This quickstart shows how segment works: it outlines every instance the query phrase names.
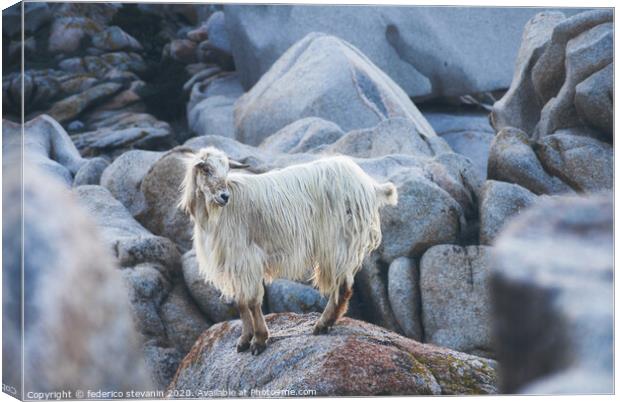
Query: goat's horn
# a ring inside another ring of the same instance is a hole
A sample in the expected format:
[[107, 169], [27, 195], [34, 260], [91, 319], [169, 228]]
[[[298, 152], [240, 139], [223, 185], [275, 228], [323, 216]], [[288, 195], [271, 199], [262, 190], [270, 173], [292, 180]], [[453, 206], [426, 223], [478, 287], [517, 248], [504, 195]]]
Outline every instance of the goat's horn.
[[232, 169], [236, 168], [238, 169], [247, 168], [250, 166], [247, 164], [238, 162], [238, 161], [233, 160], [229, 160], [229, 167]]

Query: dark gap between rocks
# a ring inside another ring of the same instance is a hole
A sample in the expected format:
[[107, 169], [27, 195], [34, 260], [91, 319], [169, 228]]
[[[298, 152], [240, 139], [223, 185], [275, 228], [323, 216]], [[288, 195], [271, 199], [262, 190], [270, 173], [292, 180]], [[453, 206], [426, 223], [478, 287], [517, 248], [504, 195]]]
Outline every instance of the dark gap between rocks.
[[185, 65], [171, 59], [162, 59], [162, 50], [169, 40], [161, 35], [162, 17], [157, 15], [143, 12], [138, 8], [137, 4], [125, 4], [118, 10], [109, 25], [116, 25], [138, 40], [144, 49], [141, 53], [147, 67], [145, 71], [137, 75], [147, 84], [139, 93], [149, 113], [161, 120], [168, 122], [174, 127], [186, 127], [185, 114], [185, 107], [189, 97], [183, 92], [183, 85], [190, 77], [185, 69]]

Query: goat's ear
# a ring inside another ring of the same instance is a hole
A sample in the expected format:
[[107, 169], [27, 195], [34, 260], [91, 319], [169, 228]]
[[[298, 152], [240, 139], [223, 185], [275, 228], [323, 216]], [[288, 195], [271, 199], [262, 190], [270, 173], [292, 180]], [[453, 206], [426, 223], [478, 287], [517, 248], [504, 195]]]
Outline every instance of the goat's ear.
[[183, 156], [187, 156], [192, 157], [196, 155], [195, 151], [191, 148], [186, 146], [177, 147], [177, 148], [173, 150], [175, 151], [183, 155]]
[[247, 168], [250, 166], [247, 164], [241, 163], [237, 161], [233, 160], [229, 160], [229, 168], [234, 169], [240, 169]]

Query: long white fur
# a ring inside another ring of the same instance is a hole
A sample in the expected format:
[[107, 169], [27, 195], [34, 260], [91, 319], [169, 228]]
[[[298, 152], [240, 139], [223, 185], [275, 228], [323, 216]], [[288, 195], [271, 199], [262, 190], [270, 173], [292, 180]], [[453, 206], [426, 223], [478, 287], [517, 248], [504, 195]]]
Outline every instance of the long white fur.
[[397, 191], [392, 183], [379, 184], [350, 159], [343, 156], [331, 157], [258, 175], [231, 172], [226, 176], [230, 199], [226, 206], [220, 207], [208, 201], [209, 197], [202, 194], [196, 183], [198, 173], [195, 167], [201, 160], [214, 159], [215, 165], [227, 162], [226, 156], [215, 148], [204, 148], [189, 160], [182, 188], [180, 207], [192, 215], [194, 222], [194, 244], [201, 274], [227, 297], [244, 302], [263, 299], [263, 281], [269, 282], [272, 278], [305, 279], [314, 270], [312, 280], [322, 294], [337, 297], [341, 283], [353, 284], [353, 279], [365, 256], [378, 247], [381, 241], [379, 207], [397, 204]]

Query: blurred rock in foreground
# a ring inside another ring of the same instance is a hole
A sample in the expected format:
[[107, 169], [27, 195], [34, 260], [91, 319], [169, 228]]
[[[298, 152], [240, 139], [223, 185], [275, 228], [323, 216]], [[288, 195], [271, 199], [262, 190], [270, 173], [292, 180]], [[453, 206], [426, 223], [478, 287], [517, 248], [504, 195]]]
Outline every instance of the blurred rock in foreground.
[[[98, 389], [106, 391], [146, 390], [152, 387], [140, 348], [139, 336], [134, 327], [127, 295], [121, 277], [94, 224], [60, 180], [34, 165], [25, 165], [23, 186], [23, 242], [23, 293], [24, 368], [25, 374], [24, 391], [50, 391], [84, 389]], [[13, 285], [8, 299], [2, 299], [7, 316], [2, 318], [6, 333], [13, 335], [20, 324], [19, 304], [20, 269], [19, 236], [22, 188], [19, 175], [8, 175], [12, 180], [4, 186], [3, 200], [6, 206], [3, 235], [7, 239], [3, 265], [3, 280]], [[4, 340], [3, 349], [14, 356], [21, 346], [21, 339], [13, 336]], [[13, 384], [19, 379], [7, 379]], [[12, 367], [16, 361], [10, 361]]]
[[501, 365], [500, 379], [501, 391], [508, 393], [544, 394], [613, 393], [613, 202], [610, 194], [592, 196], [588, 198], [569, 197], [543, 201], [512, 222], [497, 239], [492, 281], [498, 360]]

